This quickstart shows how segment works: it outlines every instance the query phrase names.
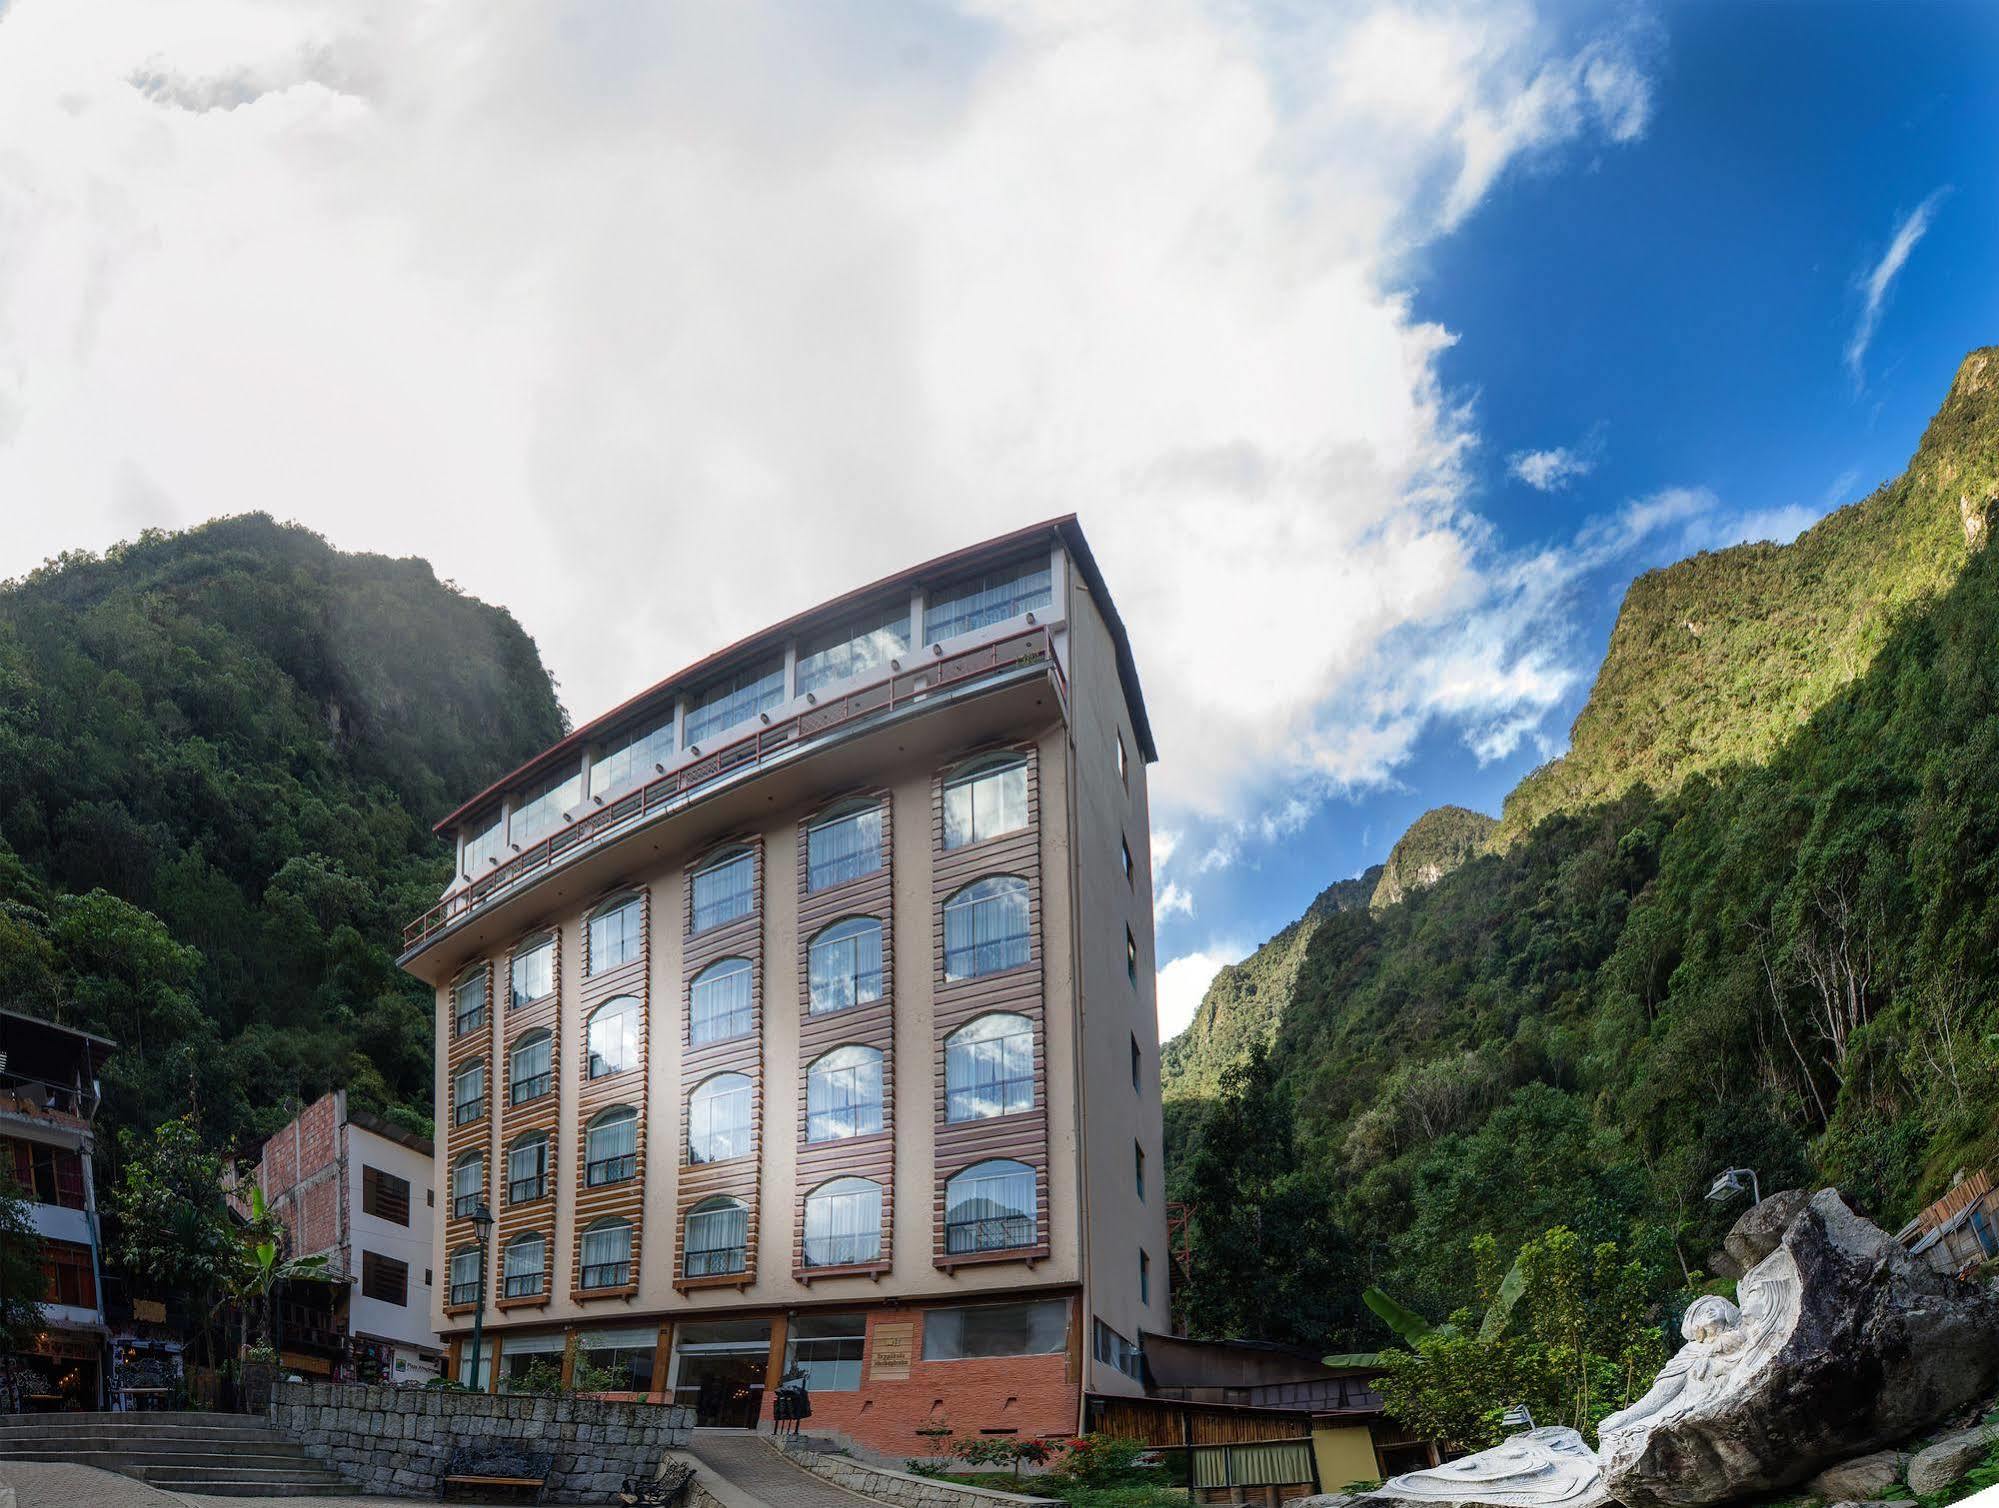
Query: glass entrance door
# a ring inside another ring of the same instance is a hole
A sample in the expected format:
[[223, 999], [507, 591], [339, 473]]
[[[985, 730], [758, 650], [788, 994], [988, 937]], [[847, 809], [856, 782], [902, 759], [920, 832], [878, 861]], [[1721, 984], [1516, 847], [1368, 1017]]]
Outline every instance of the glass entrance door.
[[675, 1329], [673, 1386], [674, 1402], [694, 1408], [697, 1427], [757, 1428], [770, 1354], [770, 1323], [766, 1319], [683, 1323]]

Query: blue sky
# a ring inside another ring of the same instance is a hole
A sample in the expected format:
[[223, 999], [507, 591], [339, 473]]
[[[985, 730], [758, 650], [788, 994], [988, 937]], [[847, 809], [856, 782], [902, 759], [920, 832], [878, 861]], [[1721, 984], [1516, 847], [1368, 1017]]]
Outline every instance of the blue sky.
[[344, 547], [412, 556], [521, 619], [579, 721], [742, 634], [923, 559], [1055, 514], [1079, 513], [1133, 636], [1162, 757], [1151, 782], [1164, 1026], [1182, 1022], [1212, 971], [1291, 920], [1320, 888], [1377, 860], [1423, 808], [1454, 801], [1492, 810], [1523, 770], [1560, 750], [1632, 574], [1705, 545], [1784, 536], [1899, 469], [1964, 350], [1999, 338], [1992, 267], [1999, 13], [1990, 4], [1579, 4], [1547, 0], [772, 0], [328, 6], [305, 0], [3, 0], [0, 31], [0, 577], [60, 553], [255, 508], [300, 521]]
[[[1901, 470], [1966, 350], [1999, 340], [1999, 68], [1999, 8], [1982, 5], [1702, 5], [1654, 12], [1653, 109], [1642, 139], [1579, 161], [1570, 154], [1502, 182], [1458, 230], [1429, 247], [1413, 280], [1416, 310], [1459, 337], [1439, 363], [1444, 383], [1474, 404], [1480, 442], [1470, 503], [1512, 546], [1561, 542], [1589, 518], [1668, 487], [1708, 488], [1728, 516], [1769, 513], [1780, 531], [1857, 498]], [[1234, 956], [1292, 919], [1323, 885], [1379, 861], [1407, 823], [1432, 806], [1454, 802], [1495, 813], [1510, 786], [1564, 740], [1587, 683], [1567, 694], [1513, 754], [1481, 763], [1454, 727], [1432, 726], [1386, 785], [1332, 797], [1284, 842], [1246, 845], [1233, 865], [1204, 875], [1193, 914], [1161, 919], [1160, 958]], [[1575, 657], [1593, 667], [1607, 641], [1621, 593], [1636, 569], [1677, 558], [1703, 537], [1667, 532], [1615, 567], [1587, 575], [1572, 598]], [[1903, 225], [1928, 201], [1928, 225], [1889, 285], [1857, 372], [1847, 356], [1866, 307], [1865, 286]], [[1558, 490], [1540, 491], [1507, 472], [1510, 456], [1560, 447], [1584, 456], [1590, 468]]]

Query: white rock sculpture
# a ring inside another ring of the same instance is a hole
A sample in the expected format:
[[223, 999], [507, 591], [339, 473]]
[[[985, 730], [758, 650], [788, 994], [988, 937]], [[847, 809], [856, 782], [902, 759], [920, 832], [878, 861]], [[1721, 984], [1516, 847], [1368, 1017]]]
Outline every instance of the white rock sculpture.
[[1429, 1503], [1486, 1503], [1508, 1508], [1550, 1508], [1554, 1505], [1580, 1505], [1601, 1499], [1601, 1465], [1575, 1429], [1546, 1426], [1514, 1436], [1489, 1449], [1436, 1467], [1404, 1474], [1388, 1481], [1373, 1496]]

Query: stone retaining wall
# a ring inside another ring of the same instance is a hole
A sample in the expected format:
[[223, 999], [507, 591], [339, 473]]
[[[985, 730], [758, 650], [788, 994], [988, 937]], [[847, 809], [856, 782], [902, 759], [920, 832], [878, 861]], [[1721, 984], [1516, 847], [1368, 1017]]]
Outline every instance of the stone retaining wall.
[[795, 1463], [838, 1486], [871, 1499], [903, 1508], [1065, 1508], [1059, 1500], [998, 1491], [873, 1465], [850, 1456], [817, 1450], [808, 1442], [783, 1445], [784, 1454]]
[[487, 1443], [554, 1455], [543, 1502], [600, 1503], [610, 1500], [628, 1474], [653, 1474], [666, 1450], [685, 1446], [692, 1433], [694, 1415], [691, 1408], [568, 1397], [493, 1396], [446, 1389], [315, 1383], [277, 1384], [269, 1419], [271, 1427], [304, 1445], [308, 1453], [366, 1490], [385, 1495], [434, 1494], [453, 1448]]

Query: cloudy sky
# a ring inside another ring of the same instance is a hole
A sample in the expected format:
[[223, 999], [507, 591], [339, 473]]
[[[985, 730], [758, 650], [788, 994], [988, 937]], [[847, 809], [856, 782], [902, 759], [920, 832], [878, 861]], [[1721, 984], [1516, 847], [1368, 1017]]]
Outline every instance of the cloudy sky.
[[1213, 970], [1292, 918], [1321, 886], [1379, 859], [1413, 815], [1446, 799], [1491, 808], [1523, 771], [1560, 750], [1630, 576], [1694, 549], [1795, 532], [1899, 469], [1963, 350], [1999, 338], [1996, 12], [1987, 6], [1690, 7], [1143, 0], [828, 0], [720, 5], [0, 0], [0, 576], [71, 550], [255, 507], [304, 522], [345, 546], [412, 555], [523, 620], [580, 720], [735, 635], [913, 561], [1042, 516], [1079, 512], [1132, 629], [1164, 760], [1154, 771], [1164, 1027], [1181, 1025]]

